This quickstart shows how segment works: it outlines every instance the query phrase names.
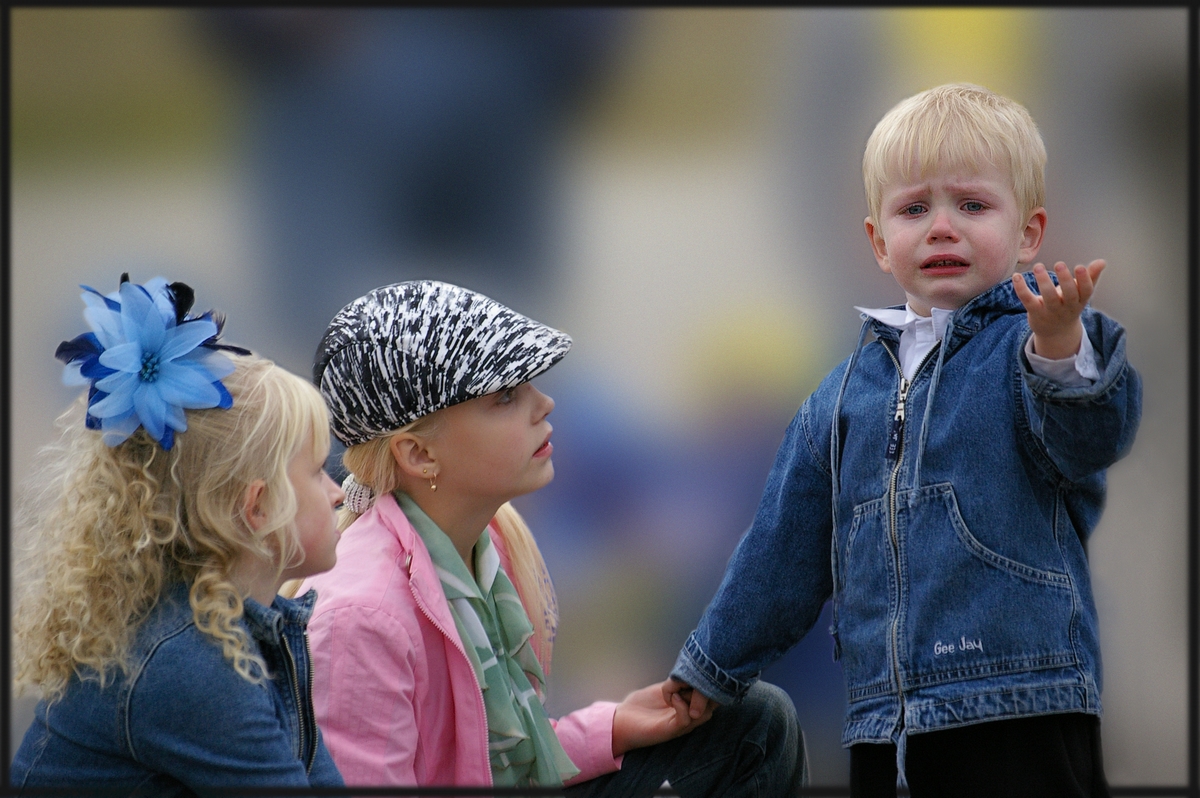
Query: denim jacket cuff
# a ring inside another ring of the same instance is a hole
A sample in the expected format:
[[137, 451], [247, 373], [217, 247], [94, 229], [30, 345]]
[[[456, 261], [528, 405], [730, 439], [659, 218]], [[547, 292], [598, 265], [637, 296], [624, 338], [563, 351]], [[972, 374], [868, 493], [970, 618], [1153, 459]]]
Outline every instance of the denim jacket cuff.
[[693, 631], [686, 641], [670, 674], [671, 677], [690, 685], [712, 700], [724, 705], [740, 702], [755, 680], [744, 681], [736, 678], [725, 672], [703, 652]]
[[[1127, 372], [1123, 336], [1123, 330], [1107, 331], [1101, 326], [1089, 332], [1089, 323], [1084, 324], [1084, 333], [1092, 350], [1094, 367], [1100, 372], [1090, 385], [1067, 387], [1034, 372], [1024, 353], [1024, 347], [1033, 333], [1027, 329], [1018, 358], [1021, 375], [1030, 392], [1036, 399], [1061, 404], [1086, 403], [1099, 403], [1109, 401], [1113, 395], [1124, 387]], [[1097, 337], [1106, 334], [1116, 343], [1108, 343]], [[1094, 325], [1099, 323], [1091, 319], [1085, 319]]]

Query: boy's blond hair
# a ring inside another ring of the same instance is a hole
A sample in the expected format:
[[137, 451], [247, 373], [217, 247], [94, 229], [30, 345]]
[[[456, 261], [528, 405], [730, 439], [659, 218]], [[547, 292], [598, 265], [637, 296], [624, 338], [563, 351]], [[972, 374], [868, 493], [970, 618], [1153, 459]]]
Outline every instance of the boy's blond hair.
[[[278, 573], [304, 559], [294, 522], [298, 505], [286, 470], [308, 440], [321, 458], [329, 447], [327, 410], [314, 386], [268, 361], [254, 356], [238, 356], [233, 373], [222, 379], [233, 398], [232, 408], [187, 411], [188, 430], [177, 434], [174, 447], [167, 452], [141, 428], [117, 447], [106, 446], [99, 431], [84, 428], [85, 395], [59, 419], [61, 438], [41, 452], [42, 466], [22, 501], [20, 529], [29, 547], [20, 570], [17, 611], [13, 617], [17, 682], [37, 685], [47, 698], [61, 697], [73, 673], [106, 683], [115, 669], [129, 672], [128, 654], [136, 632], [170, 581], [186, 582], [196, 627], [221, 647], [225, 657], [242, 677], [257, 683], [267, 676], [265, 664], [238, 620], [243, 612], [242, 596], [230, 577], [243, 554], [274, 560]], [[266, 483], [262, 506], [266, 520], [254, 531], [244, 516], [246, 488], [259, 478]]]
[[883, 188], [890, 179], [908, 180], [940, 170], [976, 171], [990, 165], [1010, 174], [1018, 205], [1024, 214], [1044, 205], [1045, 147], [1035, 122], [1022, 105], [982, 87], [970, 84], [946, 84], [919, 93], [900, 102], [883, 116], [868, 139], [863, 159], [863, 176], [870, 217], [878, 225]]

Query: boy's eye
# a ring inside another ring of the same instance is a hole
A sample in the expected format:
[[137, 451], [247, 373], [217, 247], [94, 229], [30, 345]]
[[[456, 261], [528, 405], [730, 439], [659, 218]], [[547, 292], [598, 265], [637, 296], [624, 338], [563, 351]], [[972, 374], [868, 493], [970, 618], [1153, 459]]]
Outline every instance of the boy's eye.
[[502, 404], [508, 404], [515, 398], [516, 388], [508, 388], [498, 393], [497, 403]]
[[986, 207], [980, 201], [967, 201], [963, 206], [965, 211], [974, 213], [983, 211]]
[[903, 208], [901, 212], [902, 215], [916, 215], [921, 213], [924, 211], [924, 207], [920, 204], [911, 204]]

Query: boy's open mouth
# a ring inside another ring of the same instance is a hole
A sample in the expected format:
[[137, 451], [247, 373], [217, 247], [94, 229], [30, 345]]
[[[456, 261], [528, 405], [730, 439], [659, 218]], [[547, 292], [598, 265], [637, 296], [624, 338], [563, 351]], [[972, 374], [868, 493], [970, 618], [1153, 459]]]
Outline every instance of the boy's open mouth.
[[960, 272], [965, 270], [969, 267], [968, 263], [960, 259], [952, 257], [936, 257], [929, 260], [922, 264], [921, 270], [928, 273], [939, 274], [947, 274]]

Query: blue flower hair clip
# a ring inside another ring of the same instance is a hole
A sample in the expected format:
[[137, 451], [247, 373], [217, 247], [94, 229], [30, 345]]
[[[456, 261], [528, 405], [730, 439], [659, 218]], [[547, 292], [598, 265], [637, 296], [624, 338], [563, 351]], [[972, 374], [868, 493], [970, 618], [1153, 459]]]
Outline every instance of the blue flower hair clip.
[[88, 286], [83, 286], [84, 316], [93, 331], [59, 344], [54, 356], [65, 364], [63, 382], [69, 385], [90, 384], [86, 427], [102, 431], [105, 444], [116, 447], [141, 427], [166, 450], [172, 449], [175, 432], [188, 429], [184, 409], [231, 408], [232, 398], [220, 379], [233, 372], [234, 364], [218, 350], [250, 355], [248, 350], [217, 342], [225, 319], [211, 310], [198, 316], [188, 316], [195, 294], [188, 285], [158, 277], [140, 285], [129, 282], [128, 274], [122, 274], [118, 291], [106, 296]]

